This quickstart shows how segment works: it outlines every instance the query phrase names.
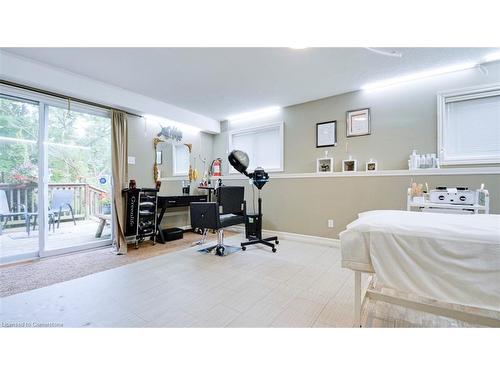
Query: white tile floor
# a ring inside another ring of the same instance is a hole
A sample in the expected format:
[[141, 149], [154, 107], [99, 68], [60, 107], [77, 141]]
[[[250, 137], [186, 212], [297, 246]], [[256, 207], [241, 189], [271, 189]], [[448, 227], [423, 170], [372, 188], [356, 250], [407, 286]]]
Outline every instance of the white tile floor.
[[[222, 257], [197, 252], [194, 248], [155, 257], [121, 267], [43, 288], [3, 298], [0, 307], [0, 322], [7, 324], [15, 322], [48, 323], [61, 324], [65, 327], [351, 327], [353, 317], [353, 272], [340, 268], [340, 253], [339, 248], [292, 241], [282, 240], [275, 254], [263, 247], [250, 247], [244, 252], [239, 252]], [[243, 239], [240, 235], [226, 239], [227, 244], [237, 244]]]

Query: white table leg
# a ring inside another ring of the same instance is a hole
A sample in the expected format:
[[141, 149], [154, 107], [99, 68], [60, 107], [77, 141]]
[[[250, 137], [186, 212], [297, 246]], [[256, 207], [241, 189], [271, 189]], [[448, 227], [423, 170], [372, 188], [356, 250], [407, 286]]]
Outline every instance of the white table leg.
[[359, 271], [355, 271], [354, 275], [355, 279], [354, 288], [355, 286], [354, 301], [354, 326], [357, 327], [361, 327], [361, 272]]

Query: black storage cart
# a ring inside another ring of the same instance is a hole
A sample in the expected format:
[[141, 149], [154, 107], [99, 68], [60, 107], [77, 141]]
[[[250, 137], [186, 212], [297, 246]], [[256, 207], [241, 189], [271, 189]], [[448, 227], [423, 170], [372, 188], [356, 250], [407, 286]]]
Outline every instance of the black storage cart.
[[157, 218], [157, 198], [158, 190], [147, 188], [138, 188], [134, 189], [125, 189], [122, 191], [125, 196], [126, 208], [126, 215], [125, 236], [128, 241], [135, 241], [135, 248], [138, 248], [139, 244], [149, 237], [149, 238], [155, 245], [156, 230], [157, 226], [156, 222]]

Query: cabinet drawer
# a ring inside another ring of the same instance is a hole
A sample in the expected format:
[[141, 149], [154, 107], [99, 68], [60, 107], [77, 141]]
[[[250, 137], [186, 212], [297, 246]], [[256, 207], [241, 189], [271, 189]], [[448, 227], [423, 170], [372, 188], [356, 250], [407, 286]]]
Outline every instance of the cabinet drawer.
[[209, 198], [205, 195], [195, 195], [193, 196], [169, 196], [159, 197], [159, 205], [167, 207], [185, 207], [189, 206], [191, 202], [207, 202]]

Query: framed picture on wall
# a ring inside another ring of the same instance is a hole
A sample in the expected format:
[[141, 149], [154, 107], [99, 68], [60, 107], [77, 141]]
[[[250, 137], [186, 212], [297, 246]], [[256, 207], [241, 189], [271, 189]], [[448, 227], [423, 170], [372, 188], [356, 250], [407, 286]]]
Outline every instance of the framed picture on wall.
[[333, 158], [318, 158], [317, 161], [317, 172], [320, 173], [328, 173], [333, 172], [333, 166], [334, 166], [333, 162]]
[[369, 107], [364, 109], [360, 109], [348, 111], [346, 115], [346, 121], [347, 137], [353, 137], [367, 135], [371, 134], [370, 111]]
[[316, 148], [325, 147], [331, 147], [336, 145], [337, 141], [336, 129], [337, 125], [335, 119], [334, 121], [322, 122], [316, 124]]
[[372, 160], [370, 160], [370, 161], [366, 163], [366, 171], [369, 172], [377, 171], [377, 162]]
[[348, 160], [343, 160], [342, 167], [342, 171], [345, 172], [356, 172], [357, 170], [357, 160], [354, 160], [350, 159]]

